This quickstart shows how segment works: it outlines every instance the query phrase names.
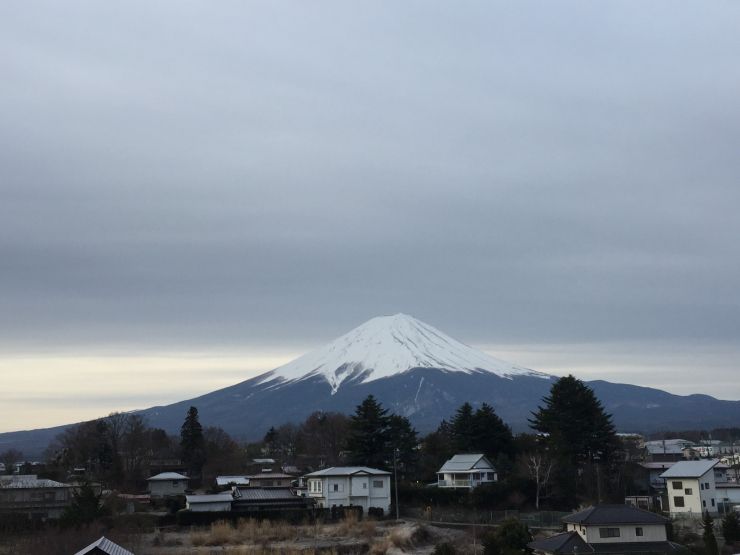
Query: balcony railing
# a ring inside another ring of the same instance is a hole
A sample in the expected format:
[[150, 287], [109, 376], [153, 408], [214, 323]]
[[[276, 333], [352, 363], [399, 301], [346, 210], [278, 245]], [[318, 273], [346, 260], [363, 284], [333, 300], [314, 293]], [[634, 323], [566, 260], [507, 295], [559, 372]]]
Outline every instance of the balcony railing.
[[462, 479], [455, 479], [453, 480], [438, 480], [438, 487], [455, 487], [474, 488], [484, 483], [490, 483], [494, 481], [490, 480], [486, 480]]

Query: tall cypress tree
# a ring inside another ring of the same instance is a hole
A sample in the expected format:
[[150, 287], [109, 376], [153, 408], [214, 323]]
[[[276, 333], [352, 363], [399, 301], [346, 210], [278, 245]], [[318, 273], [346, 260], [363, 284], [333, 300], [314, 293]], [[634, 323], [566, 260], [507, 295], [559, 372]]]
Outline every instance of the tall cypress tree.
[[202, 426], [199, 421], [198, 411], [196, 407], [191, 406], [188, 412], [181, 428], [180, 440], [181, 454], [183, 462], [188, 465], [191, 477], [199, 477], [206, 459], [205, 452], [205, 443]]
[[579, 491], [591, 499], [601, 500], [603, 478], [611, 473], [618, 440], [611, 419], [591, 389], [572, 375], [558, 379], [552, 386], [550, 393], [529, 421], [532, 428], [544, 435], [544, 444], [556, 462], [553, 482], [559, 494], [561, 503], [575, 506]]
[[450, 424], [451, 434], [455, 450], [459, 453], [473, 453], [476, 449], [474, 442], [474, 416], [473, 409], [470, 403], [465, 402], [456, 412], [452, 419]]
[[346, 446], [350, 454], [350, 459], [353, 464], [384, 468], [388, 459], [387, 447], [389, 418], [387, 412], [373, 396], [369, 395], [356, 409], [350, 420], [349, 435]]
[[484, 402], [479, 409], [474, 413], [472, 420], [472, 444], [475, 451], [485, 454], [490, 460], [495, 461], [499, 455], [511, 455], [513, 450], [513, 436], [511, 430], [495, 412], [493, 408]]
[[702, 537], [704, 542], [705, 552], [708, 555], [719, 555], [719, 551], [718, 546], [714, 532], [714, 521], [707, 511], [706, 513], [705, 511], [703, 519], [703, 533]]

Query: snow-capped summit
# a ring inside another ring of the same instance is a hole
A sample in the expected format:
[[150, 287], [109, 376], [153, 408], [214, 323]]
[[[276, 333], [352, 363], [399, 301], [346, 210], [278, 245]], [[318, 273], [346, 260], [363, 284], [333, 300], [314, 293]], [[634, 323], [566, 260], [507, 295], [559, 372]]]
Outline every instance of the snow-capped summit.
[[364, 383], [393, 376], [417, 368], [432, 368], [450, 372], [488, 372], [503, 377], [522, 375], [549, 377], [544, 374], [510, 364], [464, 344], [448, 336], [431, 326], [405, 314], [373, 318], [323, 347], [300, 357], [266, 374], [261, 383], [276, 381], [275, 386], [321, 375], [331, 386], [333, 394], [348, 378], [357, 383]]

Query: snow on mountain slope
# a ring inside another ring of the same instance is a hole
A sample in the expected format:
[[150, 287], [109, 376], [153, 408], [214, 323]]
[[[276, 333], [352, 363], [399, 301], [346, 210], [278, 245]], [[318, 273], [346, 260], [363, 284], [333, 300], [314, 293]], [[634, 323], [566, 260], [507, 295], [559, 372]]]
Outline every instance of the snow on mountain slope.
[[277, 380], [273, 387], [278, 387], [286, 383], [317, 376], [325, 377], [334, 394], [345, 380], [353, 378], [363, 383], [388, 377], [405, 372], [413, 368], [434, 368], [452, 372], [488, 372], [504, 377], [523, 375], [549, 377], [545, 374], [516, 366], [493, 357], [453, 339], [433, 327], [405, 314], [397, 314], [392, 316], [376, 317], [366, 322], [322, 348], [302, 356], [268, 373], [260, 383], [265, 383]]

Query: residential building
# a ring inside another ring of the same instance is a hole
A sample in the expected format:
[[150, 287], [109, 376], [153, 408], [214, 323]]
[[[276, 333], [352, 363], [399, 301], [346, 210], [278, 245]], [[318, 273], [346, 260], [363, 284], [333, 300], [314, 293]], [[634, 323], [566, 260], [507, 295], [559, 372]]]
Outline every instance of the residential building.
[[273, 510], [296, 509], [305, 509], [312, 508], [315, 504], [315, 500], [311, 498], [301, 495], [297, 495], [293, 488], [283, 488], [273, 487], [267, 488], [245, 487], [233, 487], [233, 495], [232, 510], [236, 512], [261, 512]]
[[683, 547], [668, 540], [666, 526], [670, 519], [654, 513], [626, 505], [598, 505], [567, 516], [562, 519], [566, 527], [565, 532], [546, 538], [531, 542], [527, 545], [538, 555], [553, 555], [581, 553], [594, 553], [613, 554], [636, 553], [653, 554], [672, 553], [682, 551]]
[[0, 476], [0, 514], [5, 513], [25, 514], [30, 518], [43, 520], [59, 518], [66, 507], [71, 504], [73, 486], [47, 479], [40, 479], [35, 475], [14, 475], [12, 476]]
[[103, 536], [99, 539], [76, 553], [74, 555], [134, 555], [132, 552], [125, 549], [119, 545], [109, 540]]
[[682, 516], [691, 515], [700, 517], [705, 511], [714, 514], [718, 513], [717, 504], [716, 484], [714, 467], [720, 462], [716, 459], [693, 461], [682, 461], [677, 463], [660, 475], [666, 480], [667, 493], [669, 504], [669, 511], [672, 516]]
[[233, 498], [230, 491], [225, 493], [198, 495], [186, 495], [186, 509], [195, 512], [226, 512], [231, 511]]
[[295, 476], [279, 472], [266, 471], [259, 473], [245, 476], [250, 487], [291, 487], [292, 482], [296, 480]]
[[164, 472], [151, 477], [147, 479], [149, 492], [152, 498], [161, 498], [181, 495], [185, 495], [188, 488], [188, 484], [189, 478], [181, 474], [173, 472]]
[[331, 508], [335, 506], [361, 506], [365, 512], [370, 508], [382, 508], [386, 515], [390, 510], [391, 501], [390, 484], [390, 473], [385, 471], [366, 467], [332, 467], [305, 475], [307, 486], [307, 495], [315, 500], [320, 508]]
[[684, 439], [665, 439], [663, 440], [655, 440], [645, 442], [646, 460], [657, 462], [672, 461], [676, 462], [684, 459], [684, 454], [683, 450], [692, 446], [692, 442]]
[[216, 484], [219, 489], [229, 489], [233, 486], [247, 486], [251, 483], [248, 477], [244, 476], [226, 475], [228, 476], [216, 476]]
[[456, 454], [443, 465], [437, 472], [438, 480], [437, 487], [450, 488], [465, 488], [472, 489], [484, 483], [496, 482], [498, 480], [497, 471], [488, 459], [482, 454]]

